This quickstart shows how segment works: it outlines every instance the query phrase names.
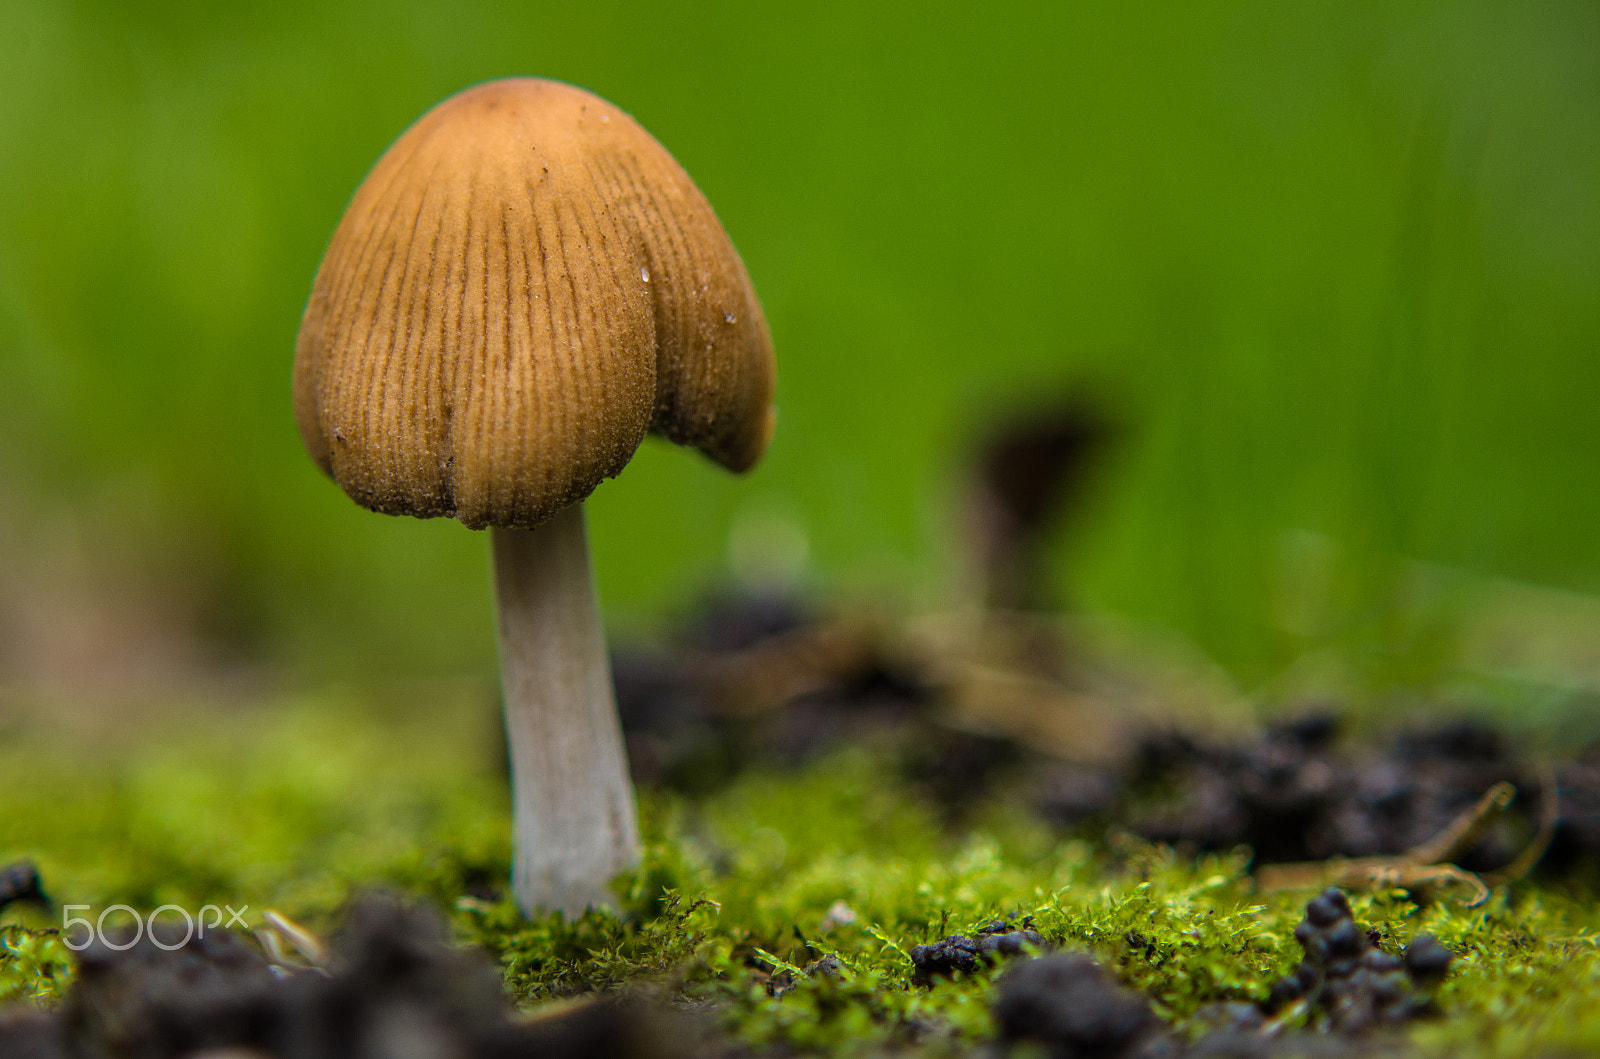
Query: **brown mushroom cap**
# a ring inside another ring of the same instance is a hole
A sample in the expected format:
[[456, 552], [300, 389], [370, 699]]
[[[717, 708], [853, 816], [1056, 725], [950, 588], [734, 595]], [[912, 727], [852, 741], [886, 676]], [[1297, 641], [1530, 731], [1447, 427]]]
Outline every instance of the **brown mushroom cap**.
[[740, 472], [757, 462], [770, 436], [775, 372], [770, 333], [744, 266], [707, 201], [668, 152], [628, 115], [600, 98], [564, 83], [509, 78], [469, 88], [432, 108], [391, 146], [357, 190], [323, 257], [298, 336], [294, 373], [296, 419], [312, 458], [359, 504], [385, 513], [454, 517], [470, 527], [537, 525], [622, 470], [649, 429]]

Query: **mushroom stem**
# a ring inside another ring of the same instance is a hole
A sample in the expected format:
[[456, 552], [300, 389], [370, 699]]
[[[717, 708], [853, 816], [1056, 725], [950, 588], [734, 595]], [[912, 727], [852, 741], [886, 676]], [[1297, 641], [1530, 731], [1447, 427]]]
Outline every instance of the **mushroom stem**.
[[582, 504], [574, 504], [534, 530], [491, 528], [498, 631], [507, 735], [510, 749], [515, 830], [513, 889], [523, 912], [557, 909], [574, 918], [590, 906], [615, 903], [605, 887], [615, 875], [639, 862], [633, 791], [627, 769], [608, 660], [588, 556]]

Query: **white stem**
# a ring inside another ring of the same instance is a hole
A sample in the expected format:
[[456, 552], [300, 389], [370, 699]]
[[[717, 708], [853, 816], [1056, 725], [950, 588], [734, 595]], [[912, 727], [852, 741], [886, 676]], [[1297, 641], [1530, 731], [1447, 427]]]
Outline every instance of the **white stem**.
[[615, 875], [639, 862], [634, 802], [587, 550], [582, 504], [569, 507], [535, 530], [491, 529], [505, 717], [511, 758], [515, 829], [513, 888], [523, 912], [557, 908], [572, 918], [589, 906], [615, 903], [605, 886]]

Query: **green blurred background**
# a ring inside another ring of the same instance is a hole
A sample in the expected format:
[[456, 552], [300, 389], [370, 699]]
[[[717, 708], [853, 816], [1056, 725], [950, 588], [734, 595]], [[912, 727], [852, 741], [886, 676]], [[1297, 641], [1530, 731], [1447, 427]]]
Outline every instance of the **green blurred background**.
[[1415, 655], [1417, 571], [1600, 593], [1600, 7], [1592, 2], [1118, 4], [1114, 3], [520, 4], [396, 2], [241, 4], [0, 0], [0, 688], [102, 672], [112, 681], [239, 667], [292, 682], [493, 672], [485, 539], [452, 523], [388, 519], [356, 509], [304, 457], [288, 406], [292, 347], [311, 276], [347, 198], [388, 142], [429, 105], [471, 82], [531, 73], [574, 81], [629, 110], [676, 154], [720, 212], [761, 292], [780, 355], [780, 429], [767, 461], [743, 480], [653, 441], [590, 505], [602, 597], [616, 624], [644, 628], [729, 573], [730, 539], [762, 534], [805, 545], [807, 583], [818, 591], [888, 596], [909, 609], [947, 606], [958, 594], [953, 502], [970, 442], [999, 411], [1085, 379], [1117, 409], [1123, 439], [1083, 512], [1060, 542], [1056, 575], [1074, 605], [1192, 639], [1247, 687], [1265, 687], [1329, 645], [1365, 645], [1370, 659]]

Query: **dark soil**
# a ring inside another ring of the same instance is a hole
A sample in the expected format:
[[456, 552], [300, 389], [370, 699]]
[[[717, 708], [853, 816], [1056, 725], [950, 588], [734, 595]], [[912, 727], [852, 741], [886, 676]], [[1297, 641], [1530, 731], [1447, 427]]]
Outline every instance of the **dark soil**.
[[[728, 592], [714, 595], [704, 608], [684, 621], [663, 646], [619, 648], [612, 662], [618, 703], [633, 778], [637, 785], [703, 793], [723, 785], [745, 768], [797, 767], [850, 744], [905, 748], [906, 772], [941, 782], [945, 757], [965, 757], [964, 774], [987, 767], [986, 753], [935, 722], [936, 694], [922, 676], [891, 656], [865, 632], [836, 628], [816, 617], [804, 603]], [[944, 783], [946, 799], [966, 799], [972, 789], [952, 790]], [[1014, 745], [998, 740], [998, 755], [1015, 754]]]
[[1453, 954], [1428, 935], [1417, 936], [1400, 957], [1380, 949], [1372, 932], [1354, 923], [1345, 893], [1332, 887], [1308, 902], [1306, 919], [1296, 928], [1295, 936], [1306, 956], [1295, 972], [1273, 985], [1266, 1008], [1279, 1013], [1299, 1004], [1317, 1027], [1336, 1034], [1356, 1036], [1436, 1012], [1430, 993], [1446, 976]]
[[1393, 1043], [1377, 1032], [1436, 1012], [1430, 994], [1446, 975], [1453, 955], [1429, 936], [1416, 938], [1401, 957], [1384, 951], [1352, 919], [1345, 893], [1331, 888], [1308, 903], [1306, 918], [1295, 931], [1306, 957], [1295, 973], [1275, 984], [1268, 999], [1260, 1004], [1218, 1003], [1201, 1013], [1216, 1028], [1192, 1043], [1181, 1042], [1168, 1031], [1145, 997], [1125, 988], [1088, 956], [1077, 954], [1047, 956], [1021, 963], [1003, 975], [993, 1009], [1001, 1040], [1008, 1044], [1029, 1043], [1055, 1059], [1198, 1059], [1202, 1057], [1339, 1056], [1373, 1054]]
[[1082, 1057], [1114, 1059], [1175, 1054], [1175, 1046], [1146, 998], [1122, 987], [1093, 960], [1082, 954], [1042, 957], [1017, 966], [1003, 977], [993, 1009], [1001, 1040], [1009, 1044], [1025, 1042], [1045, 1047], [1048, 1055], [1062, 1059]]
[[439, 917], [386, 899], [370, 897], [352, 909], [327, 969], [288, 969], [270, 964], [257, 948], [238, 933], [215, 932], [180, 945], [181, 935], [146, 937], [122, 952], [97, 941], [81, 954], [79, 975], [55, 1013], [17, 1012], [0, 1019], [0, 1056], [36, 1059], [181, 1059], [206, 1054], [284, 1059], [508, 1059], [615, 1056], [653, 1059], [686, 1054], [696, 1036], [692, 1025], [661, 1008], [621, 998], [580, 1003], [557, 1015], [533, 1021], [512, 1019], [496, 969], [484, 959], [449, 946]]
[[986, 927], [974, 937], [951, 935], [936, 943], [914, 946], [909, 953], [915, 967], [914, 980], [918, 985], [930, 985], [935, 978], [971, 973], [1004, 959], [1026, 954], [1029, 950], [1043, 951], [1051, 947], [1042, 935], [1026, 927], [1015, 929], [1012, 924], [998, 921]]
[[0, 911], [15, 903], [31, 903], [48, 907], [50, 900], [43, 890], [38, 871], [32, 861], [23, 860], [0, 868]]
[[[17, 1011], [0, 1019], [0, 1054], [10, 1059], [181, 1059], [203, 1055], [296, 1059], [505, 1059], [732, 1057], [758, 1054], [708, 1031], [705, 1024], [658, 1001], [616, 996], [585, 1000], [533, 1020], [512, 1018], [494, 968], [479, 956], [449, 946], [438, 916], [383, 898], [369, 898], [355, 906], [321, 969], [272, 965], [245, 936], [225, 931], [187, 940], [163, 934], [119, 951], [98, 941], [83, 953], [77, 979], [57, 1012]], [[1204, 1056], [1365, 1055], [1386, 1044], [1374, 1031], [1434, 1012], [1430, 993], [1447, 974], [1452, 955], [1430, 938], [1417, 938], [1401, 957], [1382, 951], [1352, 919], [1344, 893], [1332, 888], [1311, 901], [1297, 933], [1306, 960], [1260, 1004], [1214, 1004], [1207, 1014], [1216, 1029], [1191, 1044], [1172, 1036], [1145, 996], [1125, 988], [1086, 954], [1027, 956], [1049, 947], [1044, 936], [998, 921], [971, 937], [954, 935], [912, 951], [921, 984], [1021, 956], [1001, 979], [993, 1008], [1001, 1048], [1024, 1043], [1060, 1059], [1197, 1059]], [[805, 969], [805, 976], [841, 974], [838, 961], [826, 956]], [[768, 992], [778, 998], [795, 985], [792, 974], [771, 979]]]
[[[664, 647], [620, 649], [614, 661], [619, 703], [635, 783], [705, 794], [747, 769], [798, 766], [848, 745], [869, 745], [883, 753], [953, 821], [992, 794], [1009, 791], [1063, 831], [1114, 824], [1157, 842], [1196, 852], [1250, 846], [1257, 864], [1400, 854], [1434, 837], [1499, 782], [1510, 782], [1519, 793], [1513, 805], [1457, 863], [1478, 873], [1503, 867], [1539, 836], [1543, 816], [1553, 807], [1559, 812], [1542, 870], [1546, 875], [1600, 867], [1600, 747], [1543, 767], [1496, 731], [1475, 720], [1449, 720], [1397, 733], [1377, 745], [1347, 739], [1334, 711], [1316, 711], [1230, 744], [1171, 730], [1146, 732], [1133, 759], [1120, 766], [1065, 764], [1008, 735], [971, 731], [948, 723], [946, 691], [866, 632], [840, 632], [803, 603], [725, 593], [694, 615]], [[1553, 777], [1557, 804], [1547, 807]]]
[[[1148, 739], [1129, 788], [1160, 791], [1155, 806], [1133, 811], [1132, 827], [1151, 840], [1194, 849], [1221, 850], [1249, 844], [1258, 864], [1404, 853], [1440, 833], [1497, 782], [1510, 781], [1520, 793], [1514, 808], [1458, 864], [1474, 872], [1502, 867], [1534, 838], [1547, 787], [1530, 760], [1516, 756], [1501, 735], [1475, 722], [1461, 721], [1399, 735], [1378, 748], [1341, 747], [1335, 718], [1322, 714], [1270, 728], [1254, 740], [1236, 745], [1210, 745], [1176, 734]], [[1586, 841], [1569, 828], [1567, 847], [1575, 850]], [[1562, 782], [1564, 804], [1572, 783]]]

